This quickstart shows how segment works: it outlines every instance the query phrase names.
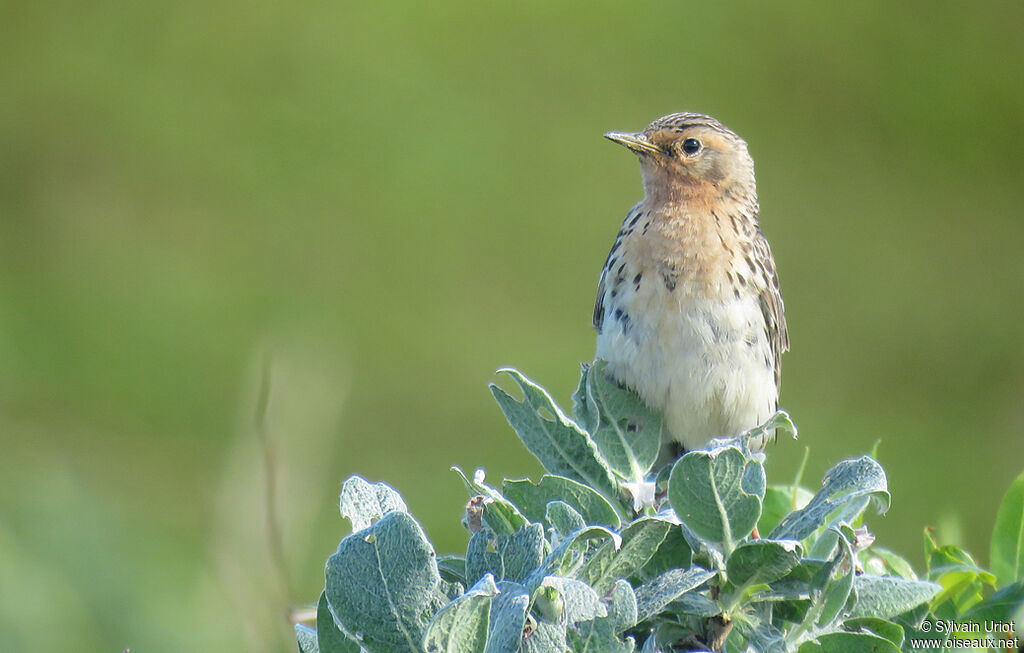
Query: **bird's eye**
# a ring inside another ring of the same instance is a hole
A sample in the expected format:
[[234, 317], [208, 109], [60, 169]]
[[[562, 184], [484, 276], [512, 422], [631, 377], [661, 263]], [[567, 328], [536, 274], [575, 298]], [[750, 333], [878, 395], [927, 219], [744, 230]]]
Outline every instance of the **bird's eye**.
[[693, 156], [699, 152], [702, 146], [699, 140], [692, 138], [688, 138], [683, 141], [682, 148], [683, 153], [689, 156]]

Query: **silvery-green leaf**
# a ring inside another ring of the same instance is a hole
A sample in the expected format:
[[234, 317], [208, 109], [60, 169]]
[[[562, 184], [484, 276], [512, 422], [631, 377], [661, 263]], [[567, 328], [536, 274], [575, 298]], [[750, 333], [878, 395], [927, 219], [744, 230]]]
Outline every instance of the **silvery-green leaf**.
[[586, 526], [584, 519], [579, 513], [568, 504], [559, 500], [553, 500], [547, 505], [546, 518], [560, 538], [562, 538]]
[[594, 556], [589, 559], [581, 570], [580, 578], [593, 586], [597, 592], [603, 593], [612, 587], [618, 579], [632, 576], [651, 559], [673, 525], [669, 522], [655, 518], [641, 518], [628, 525], [621, 533], [621, 545], [616, 547], [614, 542], [610, 541], [605, 543]]
[[571, 623], [586, 621], [599, 617], [607, 617], [607, 609], [594, 589], [578, 579], [556, 576], [549, 576], [544, 578], [538, 591], [555, 590], [563, 607], [563, 616], [565, 620]]
[[865, 616], [876, 617], [885, 619], [897, 616], [929, 600], [941, 590], [941, 586], [932, 582], [891, 577], [883, 577], [865, 574], [855, 576], [854, 586], [858, 599], [849, 616], [852, 618]]
[[371, 653], [382, 652], [419, 651], [424, 631], [437, 603], [440, 579], [433, 550], [416, 521], [406, 512], [392, 511], [368, 528], [352, 534], [342, 540], [336, 553], [328, 559], [325, 572], [326, 580], [325, 592], [330, 609], [338, 623], [348, 631], [359, 635], [363, 648]]
[[641, 622], [652, 617], [658, 613], [671, 602], [683, 594], [700, 586], [715, 576], [715, 573], [698, 567], [692, 567], [686, 570], [679, 569], [671, 570], [645, 583], [635, 590], [636, 595], [638, 616], [637, 621]]
[[636, 599], [632, 588], [626, 580], [618, 580], [613, 587], [607, 602], [607, 616], [595, 618], [580, 624], [578, 628], [569, 632], [569, 637], [575, 653], [630, 653], [636, 649], [632, 638], [620, 639], [618, 634], [635, 624], [637, 619]]
[[309, 627], [302, 624], [296, 624], [294, 628], [296, 636], [298, 648], [300, 653], [319, 653], [316, 631]]
[[634, 392], [618, 386], [606, 373], [606, 361], [596, 360], [585, 376], [585, 389], [588, 398], [587, 406], [597, 405], [599, 418], [596, 429], [589, 431], [602, 456], [614, 473], [625, 481], [642, 481], [657, 459], [660, 447], [661, 413], [648, 407]]
[[899, 648], [886, 638], [869, 633], [832, 632], [818, 636], [816, 641], [808, 641], [803, 643], [798, 650], [798, 653], [900, 653]]
[[322, 591], [318, 604], [316, 626], [318, 650], [322, 653], [360, 653], [360, 647], [357, 641], [341, 630], [335, 621], [328, 604], [326, 594]]
[[553, 622], [539, 617], [535, 622], [531, 631], [523, 636], [519, 649], [520, 653], [550, 653], [566, 651], [568, 647], [567, 642], [567, 624], [563, 621]]
[[466, 572], [466, 563], [464, 557], [452, 555], [437, 556], [437, 561], [439, 572], [443, 580], [460, 583], [467, 585]]
[[342, 516], [351, 520], [353, 532], [359, 531], [370, 526], [385, 515], [392, 511], [408, 512], [407, 507], [399, 493], [385, 483], [371, 484], [359, 476], [352, 476], [344, 483], [340, 498], [340, 511]]
[[843, 521], [851, 522], [866, 505], [867, 499], [873, 500], [881, 513], [885, 512], [889, 504], [886, 476], [881, 466], [867, 455], [858, 458], [842, 461], [826, 473], [821, 489], [804, 508], [788, 515], [768, 536], [772, 539], [791, 539], [802, 540], [819, 528]]
[[835, 621], [848, 601], [853, 590], [856, 571], [856, 567], [853, 563], [852, 547], [847, 539], [841, 532], [837, 538], [839, 549], [833, 559], [821, 569], [812, 581], [813, 588], [821, 590], [816, 602], [817, 614], [816, 624], [820, 627], [825, 627]]
[[487, 641], [484, 653], [517, 653], [520, 649], [520, 644], [530, 602], [530, 596], [526, 589], [517, 583], [506, 581], [497, 583], [499, 593], [491, 599]]
[[574, 421], [588, 433], [592, 434], [596, 431], [600, 420], [599, 408], [595, 401], [587, 392], [587, 384], [591, 366], [587, 363], [582, 363], [580, 380], [577, 387], [572, 396]]
[[607, 498], [617, 496], [617, 485], [605, 460], [599, 455], [596, 445], [589, 435], [563, 413], [546, 391], [514, 369], [508, 368], [498, 371], [509, 375], [525, 395], [522, 401], [517, 400], [495, 384], [491, 384], [491, 390], [510, 424], [531, 453], [536, 456], [548, 473], [569, 477], [591, 487]]
[[868, 632], [887, 639], [899, 648], [903, 645], [905, 637], [904, 629], [899, 625], [883, 619], [870, 617], [861, 617], [847, 620], [841, 625], [844, 630], [852, 632]]
[[487, 574], [463, 595], [457, 598], [440, 610], [428, 624], [423, 642], [426, 653], [459, 653], [471, 651], [482, 651], [486, 645], [489, 626], [489, 620], [492, 598], [498, 594], [498, 589], [491, 574]]
[[895, 575], [900, 577], [914, 580], [918, 578], [907, 560], [887, 549], [881, 547], [873, 546], [868, 550], [861, 552], [860, 559], [865, 572], [877, 575]]
[[484, 528], [473, 535], [467, 548], [466, 561], [466, 580], [475, 583], [486, 574], [491, 573], [497, 580], [509, 580], [521, 582], [544, 561], [546, 541], [544, 537], [544, 530], [542, 524], [530, 524], [509, 535], [496, 534], [488, 528]]
[[621, 545], [621, 537], [617, 534], [602, 527], [596, 526], [587, 526], [565, 537], [547, 556], [542, 563], [530, 576], [525, 583], [531, 590], [537, 588], [545, 576], [554, 575], [565, 576], [574, 574], [581, 564], [587, 548], [592, 545], [593, 541], [608, 539], [615, 543], [616, 548]]
[[[673, 568], [688, 568], [693, 560], [692, 550], [681, 527], [677, 524], [672, 524], [670, 529], [649, 560], [642, 568], [637, 575], [644, 579], [650, 578]], [[709, 567], [714, 565], [705, 565]]]
[[508, 501], [496, 490], [475, 479], [470, 479], [458, 466], [454, 466], [450, 469], [458, 474], [471, 495], [484, 497], [483, 520], [494, 532], [502, 534], [509, 534], [524, 526], [528, 521], [526, 517], [521, 514], [515, 505]]
[[758, 528], [761, 533], [769, 533], [777, 526], [786, 515], [807, 505], [813, 496], [811, 492], [801, 487], [795, 489], [791, 487], [771, 486], [766, 489], [762, 507], [762, 513], [758, 523]]
[[673, 467], [669, 482], [669, 500], [678, 517], [700, 536], [723, 545], [725, 552], [731, 551], [738, 541], [750, 533], [759, 518], [764, 487], [762, 465], [749, 459], [737, 447], [725, 447], [714, 451], [692, 451], [683, 456]]
[[582, 515], [587, 524], [618, 528], [621, 522], [618, 514], [606, 498], [588, 486], [563, 476], [544, 475], [536, 485], [527, 479], [517, 480], [505, 480], [502, 485], [502, 491], [506, 499], [516, 505], [529, 520], [540, 523], [544, 518], [547, 504], [554, 499], [566, 502]]
[[790, 540], [777, 540], [759, 539], [742, 544], [735, 549], [726, 562], [728, 580], [737, 586], [772, 582], [788, 574], [800, 561], [803, 549], [798, 541]]

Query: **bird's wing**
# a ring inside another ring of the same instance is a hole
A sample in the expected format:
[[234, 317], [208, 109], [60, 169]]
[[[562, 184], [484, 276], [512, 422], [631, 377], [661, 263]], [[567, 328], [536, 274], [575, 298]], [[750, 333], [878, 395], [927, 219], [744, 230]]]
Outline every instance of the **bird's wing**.
[[759, 295], [759, 301], [769, 342], [773, 356], [774, 372], [777, 389], [781, 387], [781, 354], [789, 349], [789, 336], [784, 311], [783, 301], [779, 288], [779, 281], [769, 243], [759, 232], [754, 242], [755, 256], [761, 265], [764, 273]]
[[593, 326], [600, 334], [603, 322], [605, 310], [604, 309], [605, 282], [608, 272], [606, 259], [606, 264], [601, 273], [599, 280], [593, 315]]

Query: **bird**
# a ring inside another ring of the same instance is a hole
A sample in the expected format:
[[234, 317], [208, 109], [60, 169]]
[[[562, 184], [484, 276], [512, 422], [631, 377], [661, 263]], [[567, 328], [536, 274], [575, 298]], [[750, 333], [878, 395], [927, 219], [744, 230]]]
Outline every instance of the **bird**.
[[[607, 374], [662, 414], [660, 462], [672, 461], [682, 453], [705, 447], [713, 438], [733, 437], [766, 422], [777, 410], [781, 378], [781, 356], [790, 346], [777, 270], [769, 243], [761, 231], [753, 161], [745, 141], [715, 118], [699, 113], [673, 113], [654, 120], [641, 132], [608, 132], [603, 136], [638, 155], [645, 195], [626, 215], [600, 273], [593, 318], [597, 332], [596, 357], [605, 361]], [[752, 450], [762, 450], [773, 432], [767, 431], [749, 443]]]

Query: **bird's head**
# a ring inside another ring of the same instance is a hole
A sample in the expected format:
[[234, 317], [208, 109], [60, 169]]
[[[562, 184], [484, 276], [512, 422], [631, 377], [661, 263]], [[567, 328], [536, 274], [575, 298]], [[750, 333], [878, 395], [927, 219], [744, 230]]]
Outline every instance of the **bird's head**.
[[656, 119], [643, 132], [607, 132], [605, 137], [628, 148], [639, 156], [641, 162], [645, 189], [649, 200], [667, 200], [719, 194], [739, 184], [747, 192], [754, 192], [753, 162], [742, 139], [715, 119], [702, 114], [690, 113], [675, 113]]

